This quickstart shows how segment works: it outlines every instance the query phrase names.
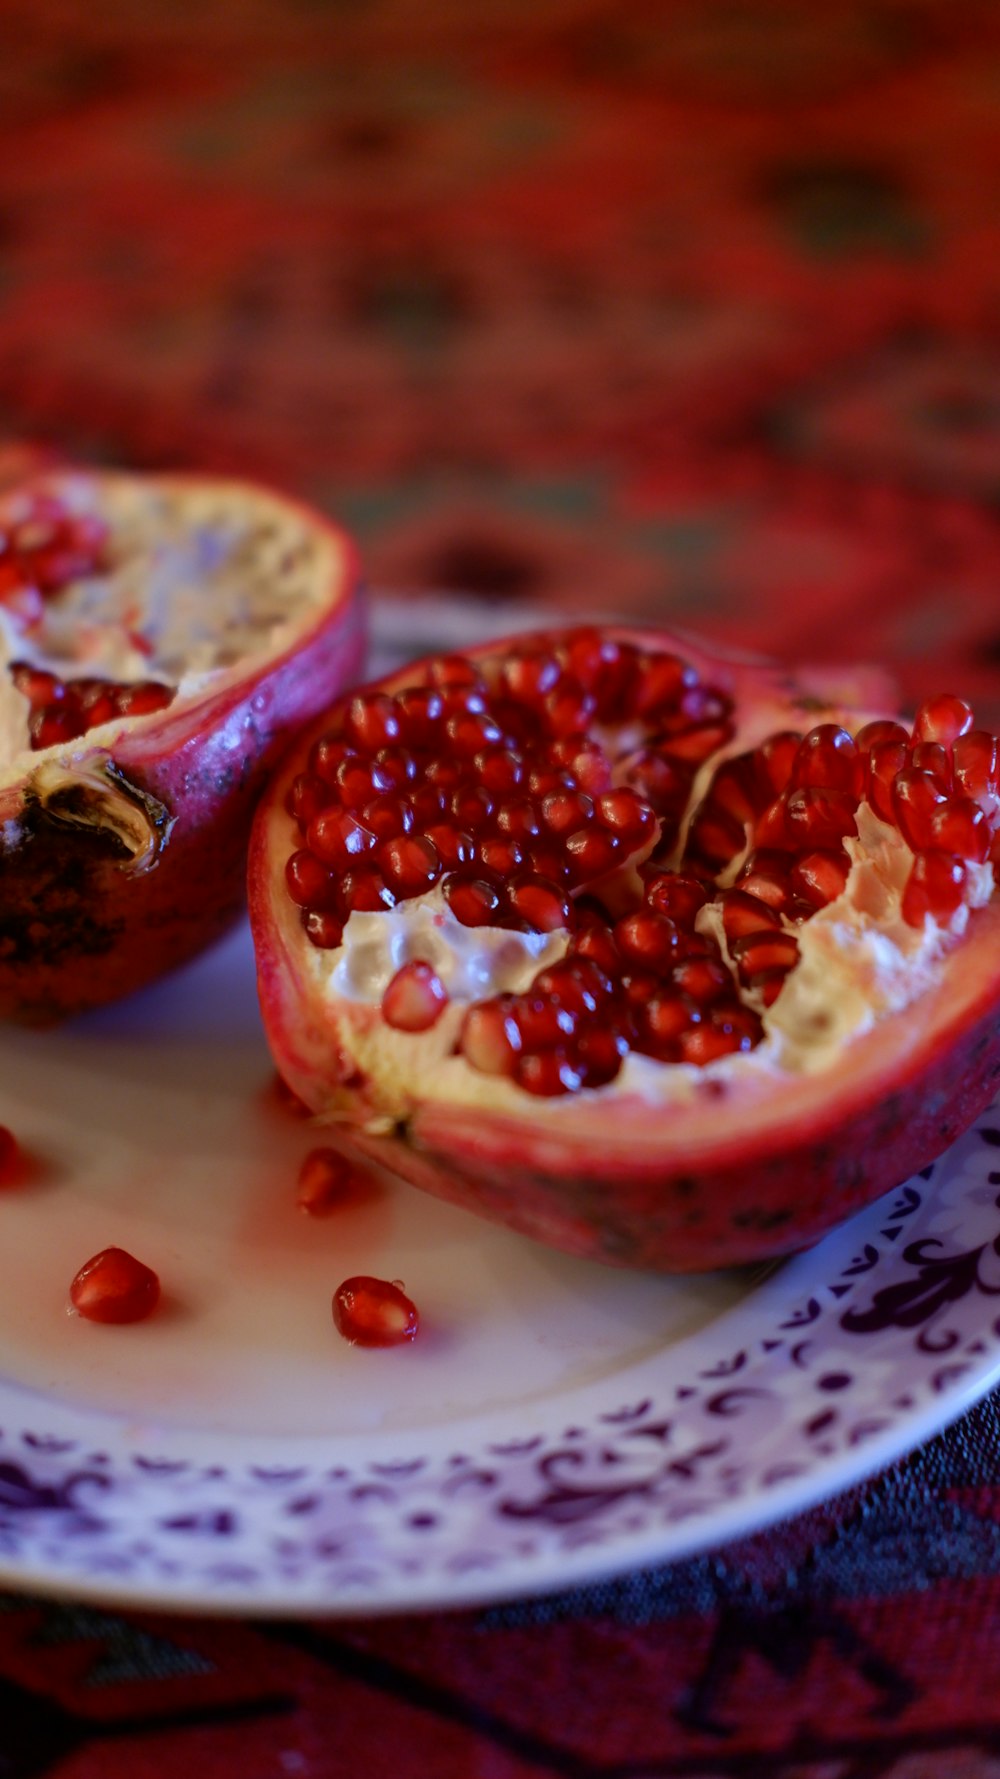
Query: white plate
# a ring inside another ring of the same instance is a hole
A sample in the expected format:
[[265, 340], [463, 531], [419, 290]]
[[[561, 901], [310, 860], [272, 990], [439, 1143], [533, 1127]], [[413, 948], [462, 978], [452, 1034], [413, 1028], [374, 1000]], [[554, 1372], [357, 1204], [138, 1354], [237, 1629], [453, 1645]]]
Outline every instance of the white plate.
[[[1000, 1372], [1000, 1135], [988, 1117], [937, 1166], [930, 1181], [911, 1181], [808, 1254], [777, 1269], [681, 1281], [631, 1275], [568, 1259], [388, 1182], [323, 1220], [295, 1209], [295, 1174], [317, 1134], [278, 1107], [258, 1021], [249, 938], [241, 931], [203, 961], [147, 994], [61, 1031], [0, 1036], [0, 1113], [37, 1158], [34, 1178], [0, 1196], [0, 1577], [5, 1585], [188, 1609], [343, 1613], [454, 1605], [541, 1591], [681, 1555], [762, 1525], [843, 1487], [934, 1432], [988, 1389]], [[112, 1243], [130, 1249], [160, 1272], [166, 1295], [159, 1315], [135, 1327], [100, 1327], [65, 1314], [67, 1284], [84, 1258]], [[333, 1330], [329, 1300], [340, 1279], [360, 1271], [403, 1280], [424, 1316], [418, 1341], [386, 1352], [352, 1349]]]

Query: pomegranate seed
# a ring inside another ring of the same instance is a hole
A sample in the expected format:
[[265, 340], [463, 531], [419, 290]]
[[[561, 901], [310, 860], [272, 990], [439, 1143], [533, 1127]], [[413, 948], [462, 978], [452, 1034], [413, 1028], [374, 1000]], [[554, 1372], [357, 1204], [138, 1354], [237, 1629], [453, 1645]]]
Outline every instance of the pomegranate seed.
[[760, 1023], [748, 1008], [732, 1010], [713, 1009], [708, 1018], [681, 1035], [680, 1044], [682, 1060], [701, 1067], [725, 1055], [749, 1051], [759, 1042], [761, 1031]]
[[507, 910], [507, 901], [498, 881], [484, 876], [471, 876], [453, 875], [446, 879], [443, 888], [449, 907], [461, 924], [472, 927], [500, 924]]
[[644, 894], [646, 905], [658, 913], [669, 916], [680, 928], [693, 928], [695, 917], [708, 898], [706, 888], [698, 879], [687, 875], [655, 871], [646, 879]]
[[419, 1312], [402, 1288], [401, 1282], [383, 1280], [367, 1275], [355, 1275], [343, 1281], [334, 1294], [332, 1302], [333, 1319], [338, 1332], [349, 1344], [371, 1348], [389, 1347], [414, 1340], [419, 1330]]
[[402, 742], [406, 747], [425, 749], [434, 746], [438, 739], [444, 718], [445, 704], [440, 692], [435, 686], [408, 687], [394, 698], [393, 703]]
[[408, 749], [401, 747], [385, 747], [379, 749], [374, 756], [374, 763], [379, 769], [380, 777], [388, 777], [395, 790], [407, 790], [418, 774], [418, 766], [416, 758]]
[[998, 741], [996, 736], [984, 730], [973, 730], [959, 737], [953, 745], [954, 768], [956, 783], [967, 796], [979, 799], [996, 794], [998, 787]]
[[79, 1269], [70, 1286], [70, 1301], [73, 1308], [86, 1319], [107, 1324], [125, 1324], [145, 1319], [156, 1309], [160, 1296], [160, 1282], [155, 1272], [120, 1247], [109, 1247], [96, 1254]]
[[472, 847], [472, 853], [486, 871], [500, 878], [508, 878], [524, 866], [526, 859], [525, 849], [521, 842], [500, 836], [487, 836]]
[[568, 861], [564, 850], [560, 850], [556, 842], [549, 844], [537, 841], [528, 843], [526, 848], [528, 865], [532, 874], [557, 884], [568, 880], [569, 874]]
[[343, 924], [336, 913], [314, 909], [303, 909], [301, 915], [302, 926], [310, 942], [318, 949], [337, 949], [343, 942]]
[[843, 893], [850, 871], [850, 861], [846, 853], [821, 850], [806, 855], [795, 863], [790, 873], [790, 884], [795, 893], [809, 904], [811, 910], [826, 906]]
[[352, 810], [332, 806], [321, 811], [310, 824], [306, 836], [308, 848], [323, 865], [335, 868], [344, 868], [374, 851], [378, 841], [375, 832], [364, 824]]
[[513, 880], [509, 890], [509, 901], [512, 911], [533, 932], [549, 932], [572, 927], [575, 923], [572, 903], [557, 883], [533, 875]]
[[363, 807], [360, 813], [360, 824], [374, 835], [376, 841], [386, 840], [411, 831], [414, 826], [414, 812], [409, 802], [397, 797], [385, 796], [374, 799]]
[[721, 895], [724, 931], [730, 946], [749, 935], [755, 935], [766, 930], [780, 930], [780, 918], [768, 904], [742, 890], [728, 890]]
[[910, 736], [907, 730], [897, 721], [886, 719], [879, 719], [864, 725], [858, 732], [855, 738], [855, 744], [859, 753], [867, 758], [874, 746], [889, 743], [901, 744], [905, 747], [909, 745]]
[[576, 1044], [574, 1059], [584, 1088], [595, 1088], [605, 1085], [617, 1076], [628, 1047], [627, 1042], [621, 1034], [611, 1029], [591, 1028], [579, 1034]]
[[547, 731], [552, 737], [563, 738], [582, 733], [594, 716], [596, 705], [596, 698], [567, 677], [544, 701], [544, 718]]
[[426, 836], [412, 834], [399, 836], [384, 843], [378, 848], [378, 863], [388, 885], [397, 896], [410, 897], [426, 892], [438, 881], [442, 871], [440, 858], [434, 845]]
[[922, 927], [928, 914], [938, 922], [948, 922], [962, 903], [967, 874], [965, 863], [953, 855], [937, 851], [918, 851], [903, 893], [901, 908], [904, 921], [911, 926]]
[[609, 979], [615, 979], [620, 971], [622, 959], [612, 932], [602, 925], [587, 928], [576, 936], [572, 943], [571, 956], [594, 963]]
[[975, 801], [966, 797], [959, 797], [938, 805], [931, 813], [929, 826], [930, 830], [929, 849], [954, 854], [964, 860], [982, 863], [988, 858], [992, 836], [989, 823], [983, 811]]
[[915, 852], [928, 846], [931, 838], [931, 817], [934, 810], [946, 801], [946, 795], [935, 778], [929, 774], [909, 769], [898, 773], [892, 786], [892, 801], [896, 822], [903, 836]]
[[611, 788], [611, 769], [607, 756], [598, 743], [578, 736], [552, 743], [550, 754], [554, 765], [563, 767], [578, 786], [580, 790], [592, 798]]
[[697, 767], [731, 739], [734, 732], [729, 721], [697, 724], [670, 737], [661, 744], [664, 753], [674, 762], [682, 762]]
[[495, 798], [483, 785], [460, 786], [452, 794], [450, 801], [450, 814], [459, 826], [475, 834], [483, 830], [494, 816]]
[[652, 810], [639, 796], [634, 789], [620, 787], [598, 796], [594, 808], [596, 820], [623, 843], [630, 846], [639, 845], [651, 836], [655, 820]]
[[569, 880], [574, 886], [593, 880], [607, 873], [613, 866], [620, 847], [615, 835], [592, 828], [585, 828], [568, 836], [564, 849]]
[[785, 808], [785, 829], [799, 846], [810, 848], [827, 848], [850, 836], [856, 835], [856, 803], [853, 793], [809, 787], [792, 790]]
[[693, 670], [672, 654], [644, 654], [637, 661], [638, 672], [634, 687], [633, 704], [637, 715], [646, 719], [655, 719], [666, 707], [675, 705], [684, 693], [693, 689], [694, 679]]
[[974, 713], [965, 701], [951, 694], [942, 694], [922, 703], [916, 714], [913, 727], [913, 738], [915, 742], [939, 742], [947, 746], [973, 729]]
[[732, 979], [724, 964], [710, 957], [685, 959], [670, 972], [675, 986], [694, 1001], [707, 1005], [718, 999], [732, 990]]
[[661, 1060], [673, 1060], [678, 1055], [677, 1042], [680, 1036], [700, 1015], [689, 999], [680, 992], [660, 991], [655, 993], [639, 1007], [639, 1042], [645, 1053], [659, 1056]]
[[448, 745], [461, 758], [472, 758], [485, 749], [502, 748], [505, 738], [498, 724], [487, 714], [473, 711], [456, 713], [448, 717], [446, 724], [446, 734]]
[[748, 857], [739, 876], [739, 888], [747, 894], [763, 902], [780, 914], [786, 912], [792, 896], [792, 874], [789, 869], [791, 861], [788, 854], [764, 849], [755, 849]]
[[854, 739], [843, 727], [825, 722], [807, 733], [800, 745], [793, 768], [792, 783], [795, 787], [810, 787], [848, 791], [854, 790], [857, 749]]
[[868, 756], [868, 769], [866, 785], [866, 798], [872, 809], [883, 821], [895, 825], [896, 813], [892, 789], [899, 774], [906, 769], [908, 760], [908, 742], [893, 738], [872, 743]]
[[434, 686], [451, 689], [465, 687], [483, 689], [483, 681], [478, 669], [465, 657], [460, 655], [451, 655], [437, 658], [429, 663], [427, 671], [428, 680]]
[[310, 750], [308, 761], [308, 770], [329, 785], [333, 786], [339, 783], [337, 776], [338, 769], [346, 759], [357, 759], [356, 753], [342, 739], [329, 735], [325, 735], [315, 742]]
[[746, 845], [746, 831], [741, 822], [710, 802], [706, 802], [699, 809], [691, 825], [689, 836], [689, 847], [693, 856], [711, 865], [719, 867], [729, 863]]
[[550, 834], [564, 836], [574, 832], [589, 821], [594, 813], [594, 802], [590, 797], [578, 791], [564, 790], [548, 794], [542, 801], [541, 808], [542, 822]]
[[953, 771], [950, 750], [941, 744], [933, 741], [916, 744], [911, 750], [909, 764], [912, 769], [926, 772], [937, 780], [945, 794], [950, 793], [953, 787]]
[[522, 1056], [517, 1064], [516, 1079], [519, 1085], [532, 1094], [549, 1097], [577, 1091], [584, 1084], [581, 1070], [561, 1050], [547, 1050], [539, 1053]]
[[530, 993], [516, 998], [513, 1014], [521, 1039], [521, 1049], [526, 1054], [561, 1046], [574, 1035], [580, 1018], [574, 1011], [543, 995]]
[[347, 755], [335, 770], [335, 785], [343, 804], [349, 809], [360, 809], [379, 795], [394, 792], [397, 788], [391, 773], [371, 759], [363, 759], [355, 755]]
[[395, 699], [382, 692], [356, 696], [350, 701], [344, 720], [344, 730], [347, 741], [366, 754], [373, 754], [379, 749], [400, 740], [402, 726]]
[[563, 672], [556, 657], [546, 650], [520, 652], [509, 657], [501, 669], [501, 684], [506, 695], [514, 701], [536, 704], [553, 691], [563, 678]]
[[469, 1064], [479, 1072], [491, 1075], [513, 1076], [521, 1048], [521, 1035], [513, 1012], [514, 996], [503, 996], [471, 1006], [465, 1016], [459, 1038], [458, 1048]]
[[793, 934], [783, 931], [751, 933], [730, 941], [730, 949], [736, 962], [741, 980], [745, 980], [760, 972], [782, 969], [790, 969], [798, 959], [799, 953], [798, 941]]
[[[444, 870], [454, 870], [474, 863], [477, 856], [477, 844], [472, 834], [444, 823], [435, 823], [428, 824], [424, 831], [426, 837], [435, 847]], [[479, 852], [485, 843], [480, 843]]]
[[674, 922], [667, 917], [654, 913], [651, 909], [642, 908], [624, 917], [616, 923], [613, 930], [615, 939], [622, 956], [629, 962], [653, 971], [667, 967], [675, 961], [681, 936]]
[[685, 807], [692, 779], [690, 768], [655, 749], [647, 749], [639, 753], [631, 762], [627, 770], [627, 779], [658, 816], [680, 815]]
[[299, 1169], [297, 1180], [296, 1203], [299, 1208], [310, 1215], [323, 1214], [345, 1198], [356, 1177], [352, 1164], [334, 1148], [315, 1148], [306, 1155]]
[[429, 783], [422, 783], [415, 786], [407, 801], [413, 813], [415, 825], [427, 827], [436, 822], [445, 814], [449, 800], [449, 793], [445, 788]]
[[301, 908], [331, 910], [336, 906], [337, 890], [337, 881], [329, 869], [310, 850], [300, 849], [292, 854], [286, 863], [286, 883], [291, 900]]
[[[743, 755], [723, 763], [713, 775], [706, 802], [735, 820], [741, 827], [752, 822], [759, 809], [761, 801], [757, 782], [756, 761], [754, 755]], [[769, 792], [765, 801], [771, 801]]]
[[600, 968], [589, 959], [567, 958], [558, 964], [542, 970], [533, 981], [532, 990], [545, 995], [561, 1006], [574, 1013], [594, 1013], [611, 992], [611, 982]]
[[435, 1024], [448, 1004], [447, 990], [432, 965], [423, 960], [410, 960], [399, 969], [387, 986], [382, 997], [381, 1008], [384, 1021], [392, 1028], [409, 1032], [424, 1031]]
[[481, 751], [475, 757], [473, 764], [480, 783], [484, 789], [494, 795], [501, 796], [519, 787], [524, 775], [524, 764], [519, 754], [511, 749], [496, 748]]
[[33, 709], [29, 718], [29, 735], [32, 747], [38, 751], [68, 742], [80, 736], [84, 731], [85, 726], [82, 717], [75, 707], [66, 702]]
[[346, 912], [374, 912], [391, 909], [396, 905], [396, 895], [379, 870], [371, 867], [357, 867], [344, 873], [339, 882], [339, 899]]
[[496, 810], [495, 821], [498, 832], [510, 838], [521, 840], [527, 840], [537, 837], [541, 831], [540, 815], [533, 802], [525, 798], [505, 800]]
[[315, 773], [305, 772], [296, 776], [292, 783], [286, 801], [287, 810], [303, 830], [328, 805], [331, 793], [331, 787]]
[[169, 707], [175, 696], [175, 688], [151, 681], [136, 683], [119, 688], [115, 695], [116, 714], [123, 717], [136, 717], [154, 713]]
[[766, 804], [789, 787], [802, 739], [798, 731], [779, 731], [760, 744], [754, 755], [755, 772], [760, 789], [760, 800]]
[[8, 1184], [15, 1171], [19, 1156], [18, 1144], [13, 1134], [8, 1127], [0, 1124], [0, 1184]]

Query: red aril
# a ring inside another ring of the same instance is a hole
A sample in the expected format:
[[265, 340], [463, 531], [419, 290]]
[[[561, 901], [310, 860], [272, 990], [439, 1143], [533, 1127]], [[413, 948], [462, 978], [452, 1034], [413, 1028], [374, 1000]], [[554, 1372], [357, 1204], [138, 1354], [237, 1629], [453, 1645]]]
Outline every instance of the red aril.
[[[47, 1022], [125, 994], [193, 955], [224, 931], [244, 907], [246, 848], [253, 809], [270, 769], [291, 734], [358, 670], [362, 641], [354, 557], [344, 538], [320, 516], [267, 490], [221, 479], [59, 471], [0, 494], [0, 556], [7, 578], [0, 587], [0, 675], [6, 687], [0, 751], [0, 1016]], [[327, 759], [304, 760], [289, 796], [300, 840], [338, 798]], [[286, 880], [309, 925], [334, 902], [316, 871], [302, 860]], [[10, 590], [30, 586], [38, 593], [37, 609], [27, 615]]]
[[372, 1348], [393, 1346], [414, 1340], [419, 1330], [419, 1312], [402, 1288], [401, 1282], [383, 1280], [367, 1275], [355, 1275], [343, 1281], [334, 1294], [332, 1304], [333, 1320], [338, 1331], [349, 1344]]
[[160, 1280], [152, 1269], [121, 1248], [109, 1247], [96, 1254], [82, 1266], [72, 1281], [69, 1294], [72, 1308], [86, 1319], [107, 1324], [127, 1324], [146, 1319], [157, 1307], [160, 1297]]
[[[281, 1070], [314, 1111], [337, 1119], [346, 1146], [423, 1187], [569, 1250], [621, 1264], [683, 1270], [751, 1260], [797, 1248], [937, 1154], [988, 1100], [1000, 1076], [1000, 903], [993, 893], [1000, 829], [996, 742], [951, 695], [925, 702], [917, 732], [880, 709], [829, 702], [824, 677], [716, 658], [673, 637], [591, 627], [518, 638], [463, 656], [421, 662], [331, 707], [295, 744], [256, 818], [249, 889], [265, 1026]], [[315, 849], [317, 900], [304, 899], [310, 836], [354, 809], [335, 772], [328, 803], [297, 827], [287, 808], [320, 794], [306, 777], [350, 739], [352, 775], [370, 771], [383, 744], [381, 712], [417, 712], [405, 733], [407, 806], [434, 813], [378, 846], [392, 901], [375, 920], [342, 879], [329, 890], [322, 844]], [[467, 722], [502, 737], [465, 750], [442, 744], [440, 726]], [[340, 945], [311, 944], [310, 922], [343, 920]], [[362, 747], [369, 702], [374, 733]]]

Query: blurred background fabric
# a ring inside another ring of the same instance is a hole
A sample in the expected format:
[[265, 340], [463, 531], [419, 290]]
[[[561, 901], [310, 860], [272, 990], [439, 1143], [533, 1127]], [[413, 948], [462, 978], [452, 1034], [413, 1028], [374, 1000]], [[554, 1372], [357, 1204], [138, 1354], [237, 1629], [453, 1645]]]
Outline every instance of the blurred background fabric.
[[[632, 614], [786, 658], [877, 658], [896, 670], [908, 701], [942, 688], [973, 696], [982, 721], [1000, 722], [1000, 14], [992, 0], [706, 0], [175, 0], [156, 8], [140, 0], [0, 2], [0, 481], [56, 456], [137, 467], [213, 469], [274, 481], [338, 515], [358, 536], [379, 610], [501, 629], [547, 615]], [[552, 1601], [383, 1623], [228, 1627], [0, 1596], [0, 1775], [79, 1779], [185, 1770], [191, 1779], [376, 1774], [385, 1779], [660, 1779], [999, 1779], [1000, 1709], [990, 1671], [1000, 1634], [1000, 1440], [992, 1401], [907, 1462], [841, 1501], [721, 1553]]]
[[97, 462], [223, 469], [273, 480], [338, 513], [360, 538], [371, 584], [390, 593], [468, 592], [513, 622], [551, 604], [566, 614], [625, 611], [788, 657], [868, 654], [895, 664], [909, 700], [947, 683], [1000, 716], [1000, 12], [991, 0], [672, 1], [570, 0], [210, 0], [210, 4], [7, 0], [0, 11], [0, 429]]

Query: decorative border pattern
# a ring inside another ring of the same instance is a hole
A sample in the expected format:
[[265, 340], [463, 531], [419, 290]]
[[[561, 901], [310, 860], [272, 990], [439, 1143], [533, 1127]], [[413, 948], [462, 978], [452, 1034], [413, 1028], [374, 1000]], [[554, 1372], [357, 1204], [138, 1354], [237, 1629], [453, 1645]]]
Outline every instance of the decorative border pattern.
[[761, 1285], [727, 1321], [741, 1343], [722, 1354], [707, 1351], [711, 1331], [636, 1369], [634, 1397], [619, 1374], [605, 1403], [572, 1424], [561, 1418], [513, 1437], [470, 1437], [464, 1447], [403, 1444], [398, 1456], [357, 1456], [357, 1443], [333, 1442], [299, 1462], [299, 1442], [287, 1443], [288, 1462], [236, 1463], [222, 1438], [206, 1463], [204, 1435], [191, 1440], [191, 1455], [130, 1450], [126, 1427], [109, 1416], [81, 1416], [55, 1403], [43, 1421], [14, 1383], [0, 1383], [0, 1581], [111, 1598], [265, 1611], [356, 1612], [507, 1597], [682, 1554], [766, 1522], [848, 1484], [938, 1429], [989, 1388], [1000, 1370], [1000, 1123], [997, 1106], [938, 1163]]

